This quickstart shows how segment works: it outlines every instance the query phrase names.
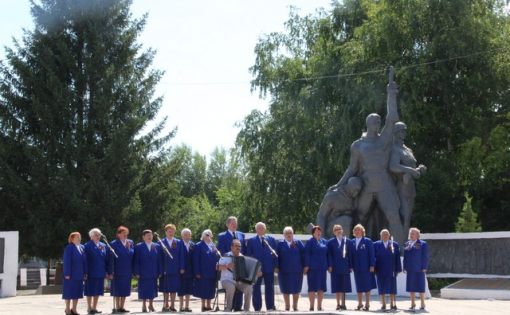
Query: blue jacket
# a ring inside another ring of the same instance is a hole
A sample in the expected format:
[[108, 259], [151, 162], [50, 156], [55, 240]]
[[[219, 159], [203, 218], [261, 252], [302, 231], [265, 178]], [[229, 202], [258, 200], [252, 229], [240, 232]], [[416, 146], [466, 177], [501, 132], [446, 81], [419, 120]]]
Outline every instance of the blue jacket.
[[79, 245], [81, 249], [81, 253], [77, 248], [75, 244], [71, 243], [65, 247], [63, 258], [63, 277], [70, 276], [70, 280], [83, 280], [87, 272], [87, 261], [86, 256], [85, 249], [83, 245]]
[[172, 260], [162, 247], [160, 253], [160, 257], [162, 265], [162, 270], [163, 274], [180, 274], [180, 270], [185, 270], [185, 252], [186, 250], [181, 240], [174, 237], [171, 245], [166, 237], [162, 239], [162, 242], [172, 255], [173, 259]]
[[[272, 273], [278, 265], [278, 259], [272, 255], [270, 250], [266, 243], [262, 242], [258, 235], [251, 238], [247, 241], [246, 251], [246, 255], [255, 258], [261, 262], [262, 266], [261, 272], [265, 273]], [[264, 238], [272, 249], [276, 251], [276, 242], [274, 238], [270, 236], [264, 236]]]
[[184, 252], [185, 272], [183, 276], [188, 278], [193, 277], [194, 273], [194, 267], [193, 258], [196, 244], [194, 244], [191, 240], [189, 243], [189, 251], [186, 247], [184, 241], [182, 241], [183, 248]]
[[112, 270], [115, 276], [132, 276], [133, 272], [134, 241], [128, 239], [125, 247], [121, 241], [117, 239], [112, 241], [110, 245], [118, 256], [116, 259], [112, 252], [111, 259], [113, 263]]
[[105, 243], [101, 242], [98, 243], [98, 246], [91, 240], [84, 245], [87, 260], [88, 276], [90, 278], [105, 278], [107, 274], [111, 274], [110, 253]]
[[395, 275], [402, 271], [401, 262], [400, 257], [399, 244], [393, 241], [393, 253], [391, 250], [390, 243], [386, 249], [382, 241], [376, 241], [374, 244], [374, 249], [376, 260], [375, 271], [378, 276], [386, 276]]
[[[351, 241], [346, 238], [342, 238], [340, 245], [336, 237], [334, 237], [329, 240], [327, 244], [328, 250], [328, 267], [332, 267], [332, 273], [337, 274], [348, 274], [352, 268], [352, 263], [354, 248]], [[345, 258], [344, 255], [344, 246], [345, 248]]]
[[425, 241], [417, 240], [413, 247], [409, 247], [411, 241], [406, 242], [404, 248], [404, 258], [403, 262], [404, 266], [404, 270], [407, 272], [416, 272], [428, 269], [428, 259], [429, 261], [428, 246]]
[[324, 270], [324, 271], [328, 269], [328, 257], [327, 259], [328, 254], [327, 241], [322, 238], [318, 241], [312, 237], [306, 242], [305, 249], [305, 266], [312, 270]]
[[[224, 255], [229, 252], [231, 251], [231, 245], [233, 238], [232, 234], [228, 231], [227, 231], [220, 233], [218, 236], [218, 248], [222, 255]], [[236, 238], [240, 240], [241, 244], [241, 252], [243, 255], [246, 254], [246, 250], [245, 237], [244, 233], [240, 232], [241, 231], [236, 231], [235, 234], [236, 234]]]
[[217, 252], [213, 250], [210, 250], [206, 243], [200, 240], [195, 247], [193, 258], [193, 264], [195, 267], [195, 276], [199, 275], [203, 278], [210, 279], [215, 279], [217, 275], [216, 265], [219, 260]]
[[151, 248], [149, 252], [149, 250], [144, 242], [140, 242], [135, 246], [134, 253], [134, 259], [133, 269], [134, 275], [138, 275], [142, 279], [153, 279], [157, 278], [162, 274], [161, 269], [161, 264], [160, 253], [161, 249], [159, 245], [155, 243], [151, 243]]
[[278, 255], [278, 263], [279, 273], [302, 273], [304, 265], [304, 257], [305, 251], [304, 246], [301, 241], [297, 240], [289, 247], [286, 241], [284, 240], [278, 242], [277, 246], [276, 251]]
[[375, 256], [373, 244], [372, 240], [366, 237], [362, 237], [358, 247], [356, 249], [356, 242], [355, 238], [351, 240], [352, 244], [355, 249], [353, 255], [353, 268], [355, 272], [369, 272], [371, 267], [375, 267]]

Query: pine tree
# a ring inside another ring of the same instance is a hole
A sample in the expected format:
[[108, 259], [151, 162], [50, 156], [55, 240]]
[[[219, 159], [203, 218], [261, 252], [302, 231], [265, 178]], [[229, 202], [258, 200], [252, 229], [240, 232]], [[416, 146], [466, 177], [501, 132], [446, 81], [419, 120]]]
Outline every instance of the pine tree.
[[463, 208], [458, 218], [455, 228], [456, 232], [462, 233], [469, 232], [479, 232], [482, 230], [480, 222], [478, 222], [477, 214], [474, 210], [472, 206], [472, 198], [467, 191], [465, 193], [466, 201], [463, 206]]
[[133, 19], [130, 12], [131, 0], [43, 0], [31, 3], [35, 29], [26, 32], [21, 43], [15, 42], [14, 49], [7, 49], [6, 61], [0, 66], [0, 204], [7, 215], [0, 219], [0, 229], [15, 229], [21, 231], [21, 253], [43, 257], [59, 257], [69, 232], [77, 230], [83, 233], [96, 226], [110, 236], [114, 226], [128, 222], [132, 211], [140, 211], [139, 193], [147, 165], [157, 163], [171, 134], [160, 136], [164, 123], [164, 119], [148, 132], [141, 131], [156, 115], [163, 99], [154, 95], [156, 85], [162, 76], [162, 72], [151, 68], [155, 51], [143, 50], [137, 39], [145, 24], [145, 18]]

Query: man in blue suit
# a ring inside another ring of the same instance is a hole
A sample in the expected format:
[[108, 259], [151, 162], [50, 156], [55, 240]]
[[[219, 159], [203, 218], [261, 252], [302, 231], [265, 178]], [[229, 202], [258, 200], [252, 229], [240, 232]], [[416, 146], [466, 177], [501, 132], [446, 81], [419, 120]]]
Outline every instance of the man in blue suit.
[[262, 279], [264, 280], [265, 288], [265, 302], [267, 311], [275, 311], [274, 296], [274, 269], [278, 266], [277, 255], [274, 249], [277, 245], [275, 240], [273, 237], [265, 235], [266, 229], [266, 225], [262, 222], [258, 222], [255, 226], [255, 228], [257, 235], [247, 241], [246, 251], [246, 255], [255, 258], [261, 262], [262, 266], [261, 273], [256, 283], [253, 288], [253, 293], [252, 300], [255, 311], [260, 311], [262, 307], [261, 287]]
[[[236, 216], [231, 216], [226, 220], [227, 231], [223, 232], [218, 235], [218, 248], [222, 255], [224, 255], [230, 251], [231, 251], [231, 245], [233, 240], [236, 239], [240, 241], [241, 245], [241, 253], [244, 254], [246, 253], [246, 249], [245, 238], [244, 233], [237, 231], [238, 222]], [[240, 291], [236, 291], [233, 304], [234, 306], [234, 311], [241, 311], [242, 307], [243, 296]]]

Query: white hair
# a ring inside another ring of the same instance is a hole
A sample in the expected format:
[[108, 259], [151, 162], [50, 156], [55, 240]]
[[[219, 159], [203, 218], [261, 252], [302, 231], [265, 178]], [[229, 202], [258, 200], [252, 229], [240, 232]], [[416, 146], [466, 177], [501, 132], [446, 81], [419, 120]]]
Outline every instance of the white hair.
[[292, 227], [290, 226], [288, 226], [283, 229], [283, 234], [288, 233], [286, 232], [291, 232], [293, 234], [294, 232]]
[[411, 239], [411, 234], [414, 230], [417, 234], [417, 239], [420, 239], [421, 235], [421, 233], [419, 229], [415, 227], [411, 227], [409, 230], [408, 239]]
[[102, 234], [99, 228], [95, 228], [91, 229], [88, 233], [89, 237], [91, 237], [95, 235], [101, 236]]
[[182, 228], [181, 235], [182, 237], [185, 233], [189, 233], [191, 236], [191, 230], [188, 228], [184, 228], [183, 230]]
[[384, 233], [390, 234], [389, 230], [387, 229], [383, 229], [380, 231], [380, 235], [382, 235]]
[[255, 224], [255, 229], [256, 229], [261, 226], [265, 229], [266, 229], [266, 225], [262, 222], [259, 222]]
[[203, 231], [201, 236], [201, 240], [203, 240], [205, 236], [208, 236], [212, 238], [213, 234], [211, 230], [209, 229], [207, 229]]

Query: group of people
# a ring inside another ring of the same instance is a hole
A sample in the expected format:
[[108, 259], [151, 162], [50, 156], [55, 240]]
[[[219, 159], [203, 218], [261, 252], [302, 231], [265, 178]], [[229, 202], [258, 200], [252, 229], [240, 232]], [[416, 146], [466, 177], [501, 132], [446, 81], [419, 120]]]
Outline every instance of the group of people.
[[[114, 299], [114, 313], [126, 313], [125, 300], [131, 293], [131, 281], [134, 276], [138, 282], [138, 297], [142, 302], [142, 312], [155, 312], [153, 301], [159, 292], [163, 293], [163, 312], [177, 312], [175, 296], [179, 296], [179, 312], [191, 312], [189, 302], [191, 294], [202, 300], [202, 312], [212, 310], [211, 303], [218, 288], [218, 272], [221, 272], [219, 281], [226, 294], [226, 311], [239, 310], [249, 311], [252, 303], [255, 311], [262, 310], [262, 298], [261, 285], [264, 281], [264, 299], [267, 312], [275, 310], [274, 277], [277, 272], [280, 291], [283, 295], [286, 312], [292, 308], [296, 312], [305, 274], [307, 278], [310, 310], [314, 310], [317, 300], [317, 310], [322, 310], [322, 303], [327, 281], [327, 272], [331, 273], [331, 291], [336, 294], [337, 310], [346, 309], [345, 293], [352, 291], [350, 273], [354, 272], [358, 301], [357, 309], [370, 310], [370, 291], [377, 287], [381, 296], [382, 308], [387, 309], [386, 295], [390, 295], [390, 308], [395, 309], [396, 277], [402, 270], [407, 273], [407, 289], [411, 297], [411, 308], [415, 309], [415, 293], [420, 293], [421, 308], [424, 308], [425, 276], [428, 259], [427, 243], [420, 240], [420, 231], [414, 227], [409, 230], [409, 240], [404, 246], [404, 263], [401, 267], [399, 244], [392, 241], [388, 230], [381, 230], [381, 240], [374, 243], [366, 237], [364, 227], [358, 224], [353, 229], [354, 239], [349, 239], [345, 236], [341, 225], [333, 226], [334, 237], [329, 240], [323, 239], [321, 226], [315, 226], [312, 230], [312, 236], [305, 244], [295, 239], [292, 227], [286, 227], [283, 231], [284, 240], [278, 241], [266, 234], [266, 225], [260, 222], [255, 225], [256, 236], [246, 240], [244, 233], [237, 230], [237, 217], [229, 217], [226, 222], [227, 230], [219, 234], [217, 246], [214, 242], [212, 230], [202, 231], [200, 243], [193, 243], [191, 230], [185, 228], [181, 232], [181, 239], [175, 238], [176, 226], [172, 224], [165, 225], [165, 237], [161, 239], [149, 229], [142, 232], [142, 241], [136, 244], [128, 238], [129, 229], [121, 225], [117, 230], [117, 238], [109, 243], [101, 242], [102, 232], [96, 228], [89, 231], [90, 241], [82, 246], [80, 232], [73, 232], [69, 236], [63, 259], [63, 297], [66, 305], [65, 314], [77, 314], [77, 301], [85, 295], [87, 299], [87, 310], [89, 314], [101, 313], [97, 308], [98, 298], [104, 294], [104, 279], [109, 279], [111, 284], [110, 291]], [[254, 285], [234, 278], [234, 256], [252, 256], [262, 264]], [[361, 302], [365, 293], [365, 305]], [[152, 241], [155, 235], [158, 242]]]

